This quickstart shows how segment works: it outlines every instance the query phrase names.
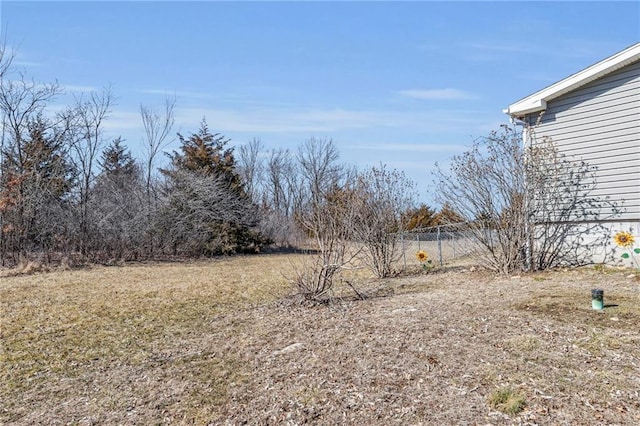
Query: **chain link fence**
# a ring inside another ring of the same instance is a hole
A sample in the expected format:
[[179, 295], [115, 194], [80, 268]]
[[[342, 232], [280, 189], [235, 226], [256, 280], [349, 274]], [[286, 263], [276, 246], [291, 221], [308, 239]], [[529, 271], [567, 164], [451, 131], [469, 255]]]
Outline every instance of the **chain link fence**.
[[476, 239], [465, 223], [460, 223], [416, 229], [398, 234], [401, 244], [402, 256], [401, 261], [405, 269], [409, 265], [416, 262], [416, 253], [421, 250], [425, 251], [433, 262], [441, 266], [466, 257], [472, 254], [478, 248]]

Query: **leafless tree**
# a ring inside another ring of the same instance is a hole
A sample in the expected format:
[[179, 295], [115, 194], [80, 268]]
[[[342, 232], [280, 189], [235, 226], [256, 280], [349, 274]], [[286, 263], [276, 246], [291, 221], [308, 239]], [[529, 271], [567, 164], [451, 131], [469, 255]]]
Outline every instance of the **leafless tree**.
[[271, 151], [267, 164], [266, 171], [267, 179], [266, 177], [267, 186], [265, 190], [266, 197], [270, 206], [284, 217], [289, 218], [293, 216], [294, 207], [296, 203], [294, 199], [296, 192], [301, 192], [299, 186], [301, 185], [295, 185], [299, 175], [299, 171], [290, 152], [287, 150], [280, 149]]
[[401, 255], [399, 237], [400, 233], [405, 230], [405, 220], [404, 214], [415, 205], [415, 184], [402, 173], [396, 170], [387, 170], [385, 165], [378, 167], [373, 167], [359, 174], [354, 188], [355, 196], [353, 201], [357, 207], [357, 213], [352, 225], [357, 243], [362, 244], [365, 265], [378, 277], [386, 277], [391, 275], [395, 272], [394, 265]]
[[100, 163], [102, 171], [97, 177], [92, 190], [93, 195], [90, 201], [90, 210], [92, 214], [92, 221], [95, 225], [94, 239], [100, 242], [96, 250], [95, 258], [108, 261], [136, 259], [146, 254], [144, 250], [145, 237], [149, 234], [150, 228], [149, 219], [146, 213], [146, 199], [143, 169], [134, 159], [121, 138], [117, 138], [102, 152]]
[[72, 158], [79, 172], [78, 203], [79, 228], [78, 233], [78, 244], [80, 251], [84, 256], [88, 253], [90, 240], [89, 205], [92, 184], [95, 179], [98, 157], [104, 144], [104, 125], [114, 103], [114, 98], [110, 87], [104, 87], [101, 92], [91, 92], [87, 94], [83, 93], [75, 97], [75, 105], [69, 111], [67, 115], [69, 126], [75, 133], [70, 142], [71, 146]]
[[299, 178], [302, 183], [300, 191], [305, 197], [296, 213], [296, 219], [305, 232], [312, 238], [319, 253], [311, 264], [299, 269], [294, 281], [299, 293], [308, 299], [319, 300], [326, 298], [332, 291], [336, 280], [344, 268], [351, 263], [359, 250], [353, 246], [353, 225], [355, 221], [357, 206], [353, 199], [355, 193], [348, 183], [353, 180], [350, 170], [340, 163], [337, 148], [331, 140], [323, 139], [309, 139], [299, 147], [297, 158], [299, 166]]
[[[2, 205], [0, 211], [0, 234], [3, 251], [7, 248], [8, 230], [13, 232], [14, 247], [21, 255], [25, 254], [29, 230], [27, 229], [29, 212], [34, 211], [26, 207], [35, 201], [36, 194], [33, 190], [33, 179], [28, 179], [28, 175], [33, 171], [29, 163], [30, 157], [27, 149], [30, 139], [30, 125], [36, 122], [44, 124], [44, 110], [61, 91], [57, 83], [41, 84], [27, 78], [23, 72], [17, 71], [15, 77], [8, 78], [11, 73], [11, 56], [7, 57], [3, 46], [0, 59], [0, 111], [2, 115], [1, 173], [4, 184]], [[5, 223], [10, 210], [14, 218], [12, 223]], [[16, 231], [19, 236], [16, 241], [15, 237]], [[51, 127], [48, 121], [45, 126]]]
[[246, 144], [240, 146], [238, 152], [238, 157], [237, 170], [242, 179], [246, 193], [250, 196], [251, 200], [256, 203], [260, 202], [261, 186], [263, 181], [264, 165], [260, 155], [265, 146], [259, 138], [254, 138]]
[[482, 262], [490, 268], [503, 273], [509, 273], [522, 267], [525, 253], [527, 214], [525, 208], [525, 172], [524, 153], [521, 134], [513, 128], [504, 125], [500, 131], [493, 132], [487, 137], [476, 140], [470, 150], [453, 158], [450, 175], [439, 169], [437, 175], [440, 182], [438, 196], [443, 203], [447, 203], [468, 222], [476, 240], [483, 249]]
[[299, 222], [312, 237], [317, 249], [317, 255], [313, 257], [311, 261], [296, 271], [296, 275], [293, 281], [299, 294], [308, 300], [321, 301], [331, 298], [334, 287], [344, 268], [349, 267], [360, 251], [359, 247], [353, 244], [354, 233], [353, 228], [358, 212], [357, 203], [354, 199], [355, 193], [351, 187], [334, 188], [331, 192], [323, 194], [311, 208], [300, 215]]
[[15, 52], [13, 51], [7, 50], [6, 36], [4, 34], [0, 42], [0, 82], [7, 76], [10, 71], [12, 67], [13, 61], [15, 57]]
[[151, 208], [152, 198], [152, 180], [155, 161], [158, 155], [173, 140], [170, 136], [172, 130], [175, 123], [175, 110], [176, 98], [165, 98], [164, 108], [161, 114], [149, 107], [144, 105], [140, 105], [140, 113], [143, 125], [145, 138], [146, 160], [145, 174], [146, 190], [149, 208]]
[[2, 156], [3, 172], [0, 178], [0, 204], [2, 208], [4, 227], [5, 246], [25, 257], [30, 251], [49, 256], [54, 249], [59, 249], [59, 241], [65, 241], [69, 207], [68, 195], [72, 184], [73, 172], [65, 151], [66, 146], [61, 138], [61, 134], [45, 117], [39, 116], [31, 119], [27, 126], [27, 131], [23, 139], [21, 157], [17, 156], [15, 151], [5, 151]]
[[326, 195], [339, 184], [340, 180], [344, 177], [346, 171], [342, 164], [338, 163], [339, 153], [335, 144], [332, 139], [321, 139], [311, 138], [304, 141], [304, 143], [298, 148], [297, 159], [300, 169], [300, 174], [303, 184], [302, 188], [306, 191], [306, 202], [312, 206], [321, 202]]
[[542, 270], [558, 266], [572, 266], [582, 264], [589, 261], [586, 255], [597, 247], [605, 247], [610, 241], [602, 223], [615, 218], [620, 212], [620, 206], [606, 198], [595, 195], [597, 187], [596, 168], [581, 160], [570, 161], [566, 156], [560, 153], [550, 138], [536, 138], [535, 128], [529, 128], [525, 162], [527, 193], [525, 200], [528, 222], [527, 226], [526, 267], [532, 270]]
[[[557, 151], [551, 140], [532, 141], [525, 147], [521, 131], [504, 125], [500, 131], [492, 132], [488, 137], [476, 140], [472, 148], [463, 154], [453, 158], [450, 174], [439, 169], [436, 173], [439, 182], [439, 197], [467, 222], [467, 226], [480, 246], [479, 257], [487, 267], [501, 273], [530, 269], [537, 270], [584, 262], [585, 249], [582, 236], [593, 231], [597, 224], [578, 227], [576, 223], [585, 223], [607, 211], [611, 218], [617, 211], [617, 207], [593, 193], [596, 186], [594, 168], [582, 161], [572, 162]], [[535, 128], [529, 128], [527, 133], [534, 138]]]
[[165, 240], [173, 254], [201, 255], [220, 252], [233, 251], [234, 247], [228, 247], [229, 242], [224, 240], [228, 232], [219, 232], [218, 227], [237, 226], [252, 227], [256, 225], [256, 213], [246, 201], [238, 196], [235, 190], [223, 175], [209, 175], [187, 170], [176, 170], [172, 172], [171, 186], [166, 188], [166, 199], [160, 212], [157, 226], [166, 237]]
[[298, 167], [296, 163], [296, 159], [289, 150], [279, 149], [270, 151], [265, 167], [262, 200], [261, 199], [262, 212], [261, 230], [280, 246], [290, 246], [301, 240], [298, 224], [295, 221], [295, 211], [302, 203], [302, 185]]
[[[159, 154], [173, 141], [171, 133], [175, 123], [175, 112], [176, 98], [165, 97], [164, 107], [161, 113], [148, 106], [140, 105], [140, 114], [144, 130], [144, 142], [146, 154], [144, 171], [145, 179], [146, 208], [147, 224], [151, 224], [155, 215], [158, 213], [159, 194], [157, 190], [160, 183], [154, 177], [155, 163]], [[153, 233], [148, 233], [149, 238], [145, 243], [147, 250], [153, 254], [155, 245], [152, 237]]]
[[43, 84], [27, 79], [21, 71], [17, 79], [5, 79], [3, 74], [7, 71], [0, 68], [0, 77], [4, 77], [0, 81], [0, 110], [3, 115], [3, 140], [12, 144], [19, 160], [21, 156], [22, 143], [27, 129], [27, 123], [39, 115], [43, 115], [45, 108], [55, 97], [61, 93], [61, 88], [57, 83]]

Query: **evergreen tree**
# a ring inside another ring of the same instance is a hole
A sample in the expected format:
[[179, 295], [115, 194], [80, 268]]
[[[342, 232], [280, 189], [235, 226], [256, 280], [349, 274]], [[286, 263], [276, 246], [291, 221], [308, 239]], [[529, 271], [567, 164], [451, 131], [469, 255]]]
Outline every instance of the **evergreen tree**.
[[162, 216], [161, 228], [170, 239], [175, 255], [182, 251], [186, 254], [215, 254], [257, 251], [267, 242], [255, 229], [258, 222], [258, 210], [246, 193], [237, 170], [232, 148], [227, 146], [230, 140], [219, 134], [210, 132], [204, 119], [200, 129], [188, 138], [178, 135], [181, 144], [179, 152], [175, 151], [170, 155], [171, 167], [161, 171], [167, 178], [167, 201]]
[[437, 222], [437, 215], [434, 209], [423, 203], [416, 208], [411, 208], [405, 212], [404, 219], [406, 230], [411, 230], [435, 226]]
[[71, 191], [76, 174], [70, 162], [60, 133], [50, 125], [49, 121], [39, 115], [27, 123], [27, 130], [20, 143], [10, 143], [2, 153], [2, 174], [0, 178], [0, 211], [2, 215], [2, 235], [5, 248], [12, 251], [23, 252], [30, 250], [51, 250], [55, 242], [64, 238]]
[[102, 174], [109, 177], [122, 176], [133, 176], [139, 174], [139, 167], [136, 163], [131, 154], [124, 145], [124, 142], [121, 137], [117, 137], [103, 152], [101, 158], [100, 165], [102, 168]]
[[206, 120], [202, 119], [200, 130], [187, 138], [178, 133], [181, 153], [175, 151], [169, 155], [172, 162], [173, 170], [189, 171], [205, 176], [214, 176], [222, 179], [229, 187], [240, 195], [245, 194], [241, 183], [241, 179], [236, 170], [236, 165], [233, 148], [226, 145], [231, 141], [218, 133], [210, 133]]
[[142, 248], [144, 236], [149, 230], [150, 226], [145, 218], [144, 183], [140, 166], [136, 162], [120, 136], [104, 149], [101, 155], [100, 163], [102, 170], [92, 190], [92, 198], [90, 202], [90, 210], [93, 215], [91, 222], [96, 226], [93, 250], [111, 258], [136, 258]]

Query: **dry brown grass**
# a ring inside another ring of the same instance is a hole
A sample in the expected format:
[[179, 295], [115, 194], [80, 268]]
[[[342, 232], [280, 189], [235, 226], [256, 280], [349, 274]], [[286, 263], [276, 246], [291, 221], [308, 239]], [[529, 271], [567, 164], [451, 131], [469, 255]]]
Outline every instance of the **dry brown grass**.
[[[103, 267], [0, 278], [0, 381], [0, 424], [579, 424], [640, 424], [640, 294], [638, 281], [622, 271], [603, 273], [588, 269], [499, 278], [482, 272], [444, 271], [385, 280], [357, 281], [367, 294], [378, 295], [365, 301], [339, 300], [328, 306], [300, 306], [282, 298], [290, 289], [282, 274], [298, 256], [268, 255], [201, 262]], [[507, 415], [494, 397], [505, 389], [527, 402], [520, 410]], [[602, 314], [591, 309], [590, 288], [604, 288], [607, 307]]]

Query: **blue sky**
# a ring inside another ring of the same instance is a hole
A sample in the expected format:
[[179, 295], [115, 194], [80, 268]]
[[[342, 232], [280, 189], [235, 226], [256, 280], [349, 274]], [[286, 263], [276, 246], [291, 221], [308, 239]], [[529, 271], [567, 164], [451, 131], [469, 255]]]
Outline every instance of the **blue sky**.
[[107, 140], [122, 135], [135, 155], [141, 155], [142, 129], [138, 111], [140, 104], [160, 108], [166, 95], [177, 95], [176, 130], [186, 135], [196, 131], [203, 116], [212, 130], [225, 134], [236, 147], [257, 136], [269, 148], [293, 148], [309, 137], [334, 139], [343, 161], [361, 168], [382, 163], [403, 171], [419, 184], [422, 200], [432, 201], [434, 163], [446, 164], [453, 155], [462, 153], [472, 142], [508, 120], [502, 109], [523, 97], [640, 41], [640, 2], [246, 2], [92, 2], [22, 2], [0, 1], [0, 21], [8, 43], [17, 49], [16, 63], [37, 81], [57, 81], [71, 94], [110, 86], [117, 99], [107, 126]]

